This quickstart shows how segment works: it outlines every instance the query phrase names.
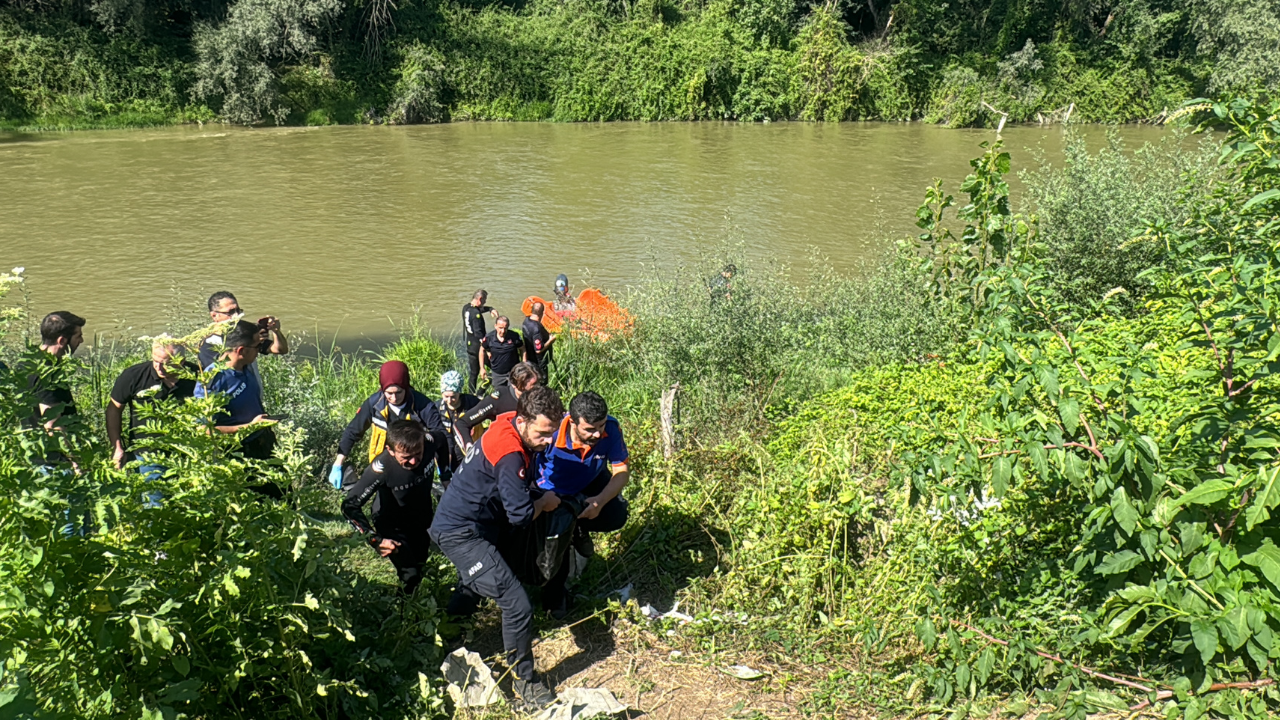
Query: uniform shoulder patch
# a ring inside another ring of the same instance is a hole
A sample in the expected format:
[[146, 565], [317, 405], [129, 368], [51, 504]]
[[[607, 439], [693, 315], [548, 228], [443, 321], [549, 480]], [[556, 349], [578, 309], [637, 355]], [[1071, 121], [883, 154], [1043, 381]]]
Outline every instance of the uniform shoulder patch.
[[384, 467], [383, 462], [379, 459], [375, 459], [371, 465], [371, 466], [375, 473], [384, 473]]
[[500, 398], [500, 392], [496, 391], [495, 391], [489, 396], [493, 399], [496, 400]]

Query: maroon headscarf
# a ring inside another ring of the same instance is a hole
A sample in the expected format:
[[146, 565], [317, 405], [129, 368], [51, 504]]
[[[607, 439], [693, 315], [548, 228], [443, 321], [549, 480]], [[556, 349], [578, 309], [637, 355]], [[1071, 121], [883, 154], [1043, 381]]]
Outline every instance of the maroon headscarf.
[[379, 373], [380, 388], [384, 391], [391, 386], [398, 386], [407, 391], [411, 390], [409, 370], [405, 363], [397, 360], [385, 362], [381, 367]]

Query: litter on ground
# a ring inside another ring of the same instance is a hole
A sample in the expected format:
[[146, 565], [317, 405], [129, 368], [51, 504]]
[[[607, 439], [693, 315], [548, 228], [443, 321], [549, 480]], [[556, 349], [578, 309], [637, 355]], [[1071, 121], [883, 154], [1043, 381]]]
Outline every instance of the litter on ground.
[[559, 694], [557, 702], [545, 709], [537, 716], [537, 720], [585, 720], [596, 717], [617, 715], [627, 710], [627, 706], [617, 700], [610, 690], [602, 688], [569, 688]]
[[484, 707], [497, 702], [502, 696], [498, 684], [494, 681], [492, 671], [484, 662], [478, 653], [472, 652], [463, 647], [450, 654], [441, 665], [441, 671], [447, 683], [447, 691], [456, 707]]

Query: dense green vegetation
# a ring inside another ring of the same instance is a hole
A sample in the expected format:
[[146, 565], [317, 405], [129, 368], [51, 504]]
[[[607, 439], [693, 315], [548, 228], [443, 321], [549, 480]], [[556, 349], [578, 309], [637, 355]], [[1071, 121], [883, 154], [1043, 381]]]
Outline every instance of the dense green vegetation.
[[[696, 268], [664, 268], [621, 299], [637, 318], [633, 336], [565, 342], [550, 381], [567, 394], [588, 388], [603, 392], [626, 427], [635, 469], [630, 526], [608, 539], [578, 587], [589, 598], [630, 581], [641, 598], [680, 603], [701, 622], [669, 629], [705, 662], [729, 662], [744, 652], [810, 668], [803, 710], [819, 717], [844, 717], [854, 708], [963, 717], [1034, 711], [1067, 718], [1132, 708], [1167, 718], [1272, 717], [1280, 710], [1275, 664], [1280, 655], [1280, 489], [1277, 485], [1277, 275], [1280, 271], [1280, 104], [1237, 102], [1195, 105], [1182, 113], [1217, 131], [1199, 145], [1182, 138], [1135, 152], [1117, 146], [1069, 153], [1065, 165], [1029, 173], [1028, 208], [1009, 203], [1007, 152], [988, 146], [954, 197], [943, 182], [929, 188], [917, 217], [922, 234], [855, 280], [745, 262], [727, 245]], [[293, 420], [280, 459], [269, 464], [219, 460], [227, 442], [189, 429], [213, 409], [209, 400], [163, 411], [173, 428], [155, 441], [181, 454], [159, 510], [141, 507], [144, 482], [109, 468], [99, 428], [79, 427], [65, 437], [80, 452], [82, 475], [39, 476], [22, 460], [41, 435], [0, 434], [0, 705], [39, 717], [212, 716], [231, 708], [243, 716], [420, 717], [446, 712], [435, 676], [437, 609], [451, 578], [443, 569], [402, 606], [386, 568], [330, 521], [335, 498], [320, 476], [341, 424], [373, 386], [374, 357], [287, 357], [264, 360], [270, 407], [289, 407]], [[101, 349], [79, 361], [77, 392], [90, 422], [124, 356]], [[385, 351], [428, 378], [457, 359], [417, 328]], [[295, 507], [263, 505], [242, 489], [251, 472], [295, 487]], [[13, 427], [24, 403], [22, 354], [11, 351], [0, 408]], [[658, 397], [679, 383], [674, 453], [664, 454]], [[83, 539], [57, 533], [66, 507], [90, 510], [98, 533]], [[594, 599], [578, 613], [637, 617], [636, 606]], [[741, 267], [728, 294], [706, 280], [727, 260]]]
[[957, 125], [996, 125], [1004, 112], [1010, 121], [1132, 121], [1158, 117], [1193, 96], [1274, 88], [1280, 80], [1280, 4], [1275, 0], [957, 0], [855, 0], [816, 3], [776, 0], [323, 0], [0, 0], [0, 124], [48, 128], [134, 125], [221, 119], [239, 123], [432, 122], [454, 119], [554, 120], [918, 120]]

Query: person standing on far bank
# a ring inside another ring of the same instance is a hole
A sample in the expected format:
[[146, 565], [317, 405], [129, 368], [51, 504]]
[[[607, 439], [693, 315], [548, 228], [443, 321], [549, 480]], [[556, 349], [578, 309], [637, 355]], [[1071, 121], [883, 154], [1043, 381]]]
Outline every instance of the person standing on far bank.
[[[278, 319], [273, 316], [266, 316], [258, 320], [257, 327], [258, 340], [257, 345], [258, 354], [286, 354], [290, 351], [287, 340], [281, 329]], [[210, 296], [207, 303], [210, 317], [213, 322], [218, 323], [244, 317], [245, 313], [232, 293], [225, 291], [219, 291]], [[204, 340], [197, 351], [200, 368], [206, 369], [215, 362], [224, 350], [224, 337], [220, 334], [213, 334]], [[261, 377], [255, 360], [249, 369], [256, 376], [260, 389], [262, 385]]]
[[542, 322], [545, 311], [545, 305], [540, 302], [534, 302], [531, 307], [531, 313], [522, 324], [522, 328], [524, 339], [526, 360], [539, 368], [544, 377], [549, 375], [549, 366], [552, 356], [552, 346], [557, 336], [548, 332]]
[[509, 329], [509, 319], [505, 316], [499, 316], [495, 322], [495, 329], [486, 335], [482, 343], [480, 355], [480, 379], [486, 379], [486, 370], [492, 372], [492, 384], [495, 390], [509, 386], [509, 375], [517, 363], [525, 361], [524, 344], [519, 334]]
[[496, 318], [497, 314], [495, 310], [485, 304], [487, 297], [487, 290], [479, 289], [473, 295], [472, 300], [463, 307], [463, 328], [468, 358], [468, 389], [473, 393], [478, 392], [478, 384], [477, 380], [481, 372], [481, 362], [479, 357], [486, 334], [486, 328], [483, 314], [487, 312]]

